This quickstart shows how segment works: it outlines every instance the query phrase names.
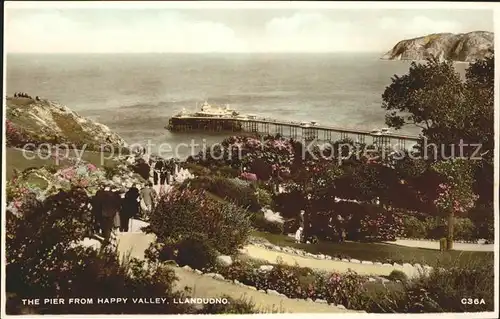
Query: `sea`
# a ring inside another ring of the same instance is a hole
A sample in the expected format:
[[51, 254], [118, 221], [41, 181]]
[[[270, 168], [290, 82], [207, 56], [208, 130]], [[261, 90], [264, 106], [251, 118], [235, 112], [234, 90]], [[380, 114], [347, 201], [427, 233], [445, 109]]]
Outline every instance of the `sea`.
[[[66, 105], [77, 113], [109, 126], [129, 143], [149, 143], [155, 153], [162, 144], [173, 146], [189, 143], [199, 146], [219, 142], [227, 135], [191, 133], [171, 133], [165, 129], [169, 117], [182, 110], [193, 111], [205, 101], [214, 104], [227, 104], [241, 113], [292, 121], [316, 121], [322, 124], [368, 130], [385, 127], [385, 111], [382, 107], [382, 94], [394, 75], [407, 74], [411, 62], [380, 60], [380, 53], [276, 54], [262, 54], [53, 54], [49, 55], [29, 54], [8, 54], [6, 62], [7, 94], [11, 95], [19, 91], [56, 101]], [[417, 128], [409, 126], [401, 128], [400, 133], [416, 135], [421, 131]], [[464, 74], [467, 65], [458, 63], [456, 67], [459, 73]], [[192, 148], [175, 151], [184, 156], [188, 152], [194, 152]]]

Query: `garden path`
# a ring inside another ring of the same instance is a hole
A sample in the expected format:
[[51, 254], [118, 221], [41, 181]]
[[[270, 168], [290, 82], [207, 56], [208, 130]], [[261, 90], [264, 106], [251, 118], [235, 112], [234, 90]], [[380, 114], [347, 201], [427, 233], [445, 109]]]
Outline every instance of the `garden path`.
[[[244, 254], [252, 258], [264, 261], [271, 264], [277, 264], [279, 260], [288, 265], [298, 265], [301, 267], [307, 267], [322, 271], [329, 271], [346, 272], [350, 269], [362, 275], [385, 276], [389, 275], [395, 269], [403, 271], [410, 277], [417, 275], [417, 271], [413, 268], [377, 265], [373, 264], [363, 264], [359, 263], [317, 259], [304, 256], [300, 256], [288, 253], [275, 251], [252, 245], [247, 245], [240, 251]], [[138, 220], [132, 220], [130, 232], [118, 234], [119, 241], [118, 248], [121, 253], [131, 251], [132, 256], [140, 259], [144, 259], [144, 251], [154, 239], [154, 235], [141, 233], [140, 228], [148, 224]]]
[[[390, 244], [408, 247], [423, 248], [436, 250], [440, 250], [440, 245], [439, 241], [423, 240], [399, 239], [398, 240], [385, 242], [385, 243]], [[490, 251], [493, 252], [495, 245], [493, 244], [463, 243], [453, 242], [453, 250], [468, 251], [477, 251], [486, 252]]]
[[317, 259], [305, 256], [300, 256], [288, 253], [271, 250], [253, 245], [247, 245], [240, 251], [252, 258], [265, 261], [272, 264], [277, 264], [279, 259], [284, 263], [290, 265], [297, 265], [301, 267], [306, 267], [322, 271], [337, 272], [347, 272], [349, 269], [361, 275], [383, 276], [387, 276], [394, 270], [400, 270], [404, 272], [410, 277], [417, 276], [418, 272], [412, 267], [399, 267], [391, 265], [365, 264], [354, 262], [349, 262], [321, 259]]
[[[253, 302], [258, 310], [265, 312], [306, 313], [334, 313], [357, 312], [333, 306], [304, 300], [291, 299], [276, 295], [272, 295], [257, 291], [228, 282], [219, 280], [205, 276], [177, 267], [173, 267], [176, 274], [179, 279], [176, 283], [177, 289], [181, 290], [185, 287], [191, 287], [193, 297], [208, 298], [213, 298], [224, 294], [236, 299], [244, 299]], [[144, 259], [144, 251], [154, 239], [154, 235], [149, 235], [139, 232], [131, 232], [118, 234], [118, 253], [122, 258], [128, 256], [140, 259]]]

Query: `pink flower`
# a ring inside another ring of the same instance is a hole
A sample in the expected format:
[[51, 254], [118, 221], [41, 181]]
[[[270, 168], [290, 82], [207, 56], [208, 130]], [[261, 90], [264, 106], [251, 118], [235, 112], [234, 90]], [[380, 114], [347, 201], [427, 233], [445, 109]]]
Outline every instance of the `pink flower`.
[[87, 187], [89, 185], [89, 181], [85, 179], [83, 179], [79, 181], [79, 185], [83, 187]]

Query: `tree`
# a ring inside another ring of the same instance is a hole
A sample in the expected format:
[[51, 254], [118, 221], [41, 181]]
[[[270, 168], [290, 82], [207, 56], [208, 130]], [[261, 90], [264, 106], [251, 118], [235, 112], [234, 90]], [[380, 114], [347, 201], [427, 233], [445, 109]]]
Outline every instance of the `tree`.
[[493, 115], [494, 87], [494, 57], [472, 63], [467, 70], [464, 82], [456, 71], [451, 61], [440, 62], [436, 59], [429, 59], [426, 64], [412, 63], [408, 73], [402, 76], [395, 75], [392, 79], [392, 83], [386, 88], [382, 96], [383, 100], [382, 108], [387, 109], [386, 124], [398, 130], [405, 125], [414, 125], [422, 129], [422, 133], [429, 143], [434, 143], [443, 148], [443, 152], [437, 154], [437, 160], [450, 155], [469, 157], [475, 153], [476, 147], [472, 146], [464, 147], [462, 155], [458, 146], [462, 140], [464, 144], [481, 144], [483, 156], [491, 159], [494, 147]]
[[435, 201], [436, 206], [441, 214], [448, 217], [447, 245], [448, 249], [452, 249], [454, 222], [455, 215], [459, 213], [463, 214], [473, 207], [477, 198], [473, 191], [473, 181], [474, 183], [473, 167], [471, 161], [462, 159], [455, 159], [457, 160], [441, 161], [433, 165], [434, 170], [446, 178], [446, 182], [439, 185], [440, 190]]
[[[455, 70], [451, 61], [440, 62], [435, 59], [429, 59], [426, 64], [411, 64], [408, 74], [401, 76], [394, 75], [392, 82], [385, 90], [382, 96], [383, 100], [382, 107], [388, 111], [386, 115], [386, 124], [394, 128], [399, 129], [405, 125], [415, 125], [422, 128], [422, 136], [427, 140], [427, 148], [421, 139], [419, 152], [433, 150], [433, 156], [424, 158], [429, 165], [452, 158], [470, 158], [470, 169], [473, 173], [471, 190], [466, 192], [479, 194], [478, 205], [493, 212], [493, 163], [494, 141], [494, 55], [483, 60], [479, 60], [467, 67], [464, 82]], [[436, 195], [443, 196], [439, 190]], [[430, 146], [430, 142], [438, 147]], [[450, 232], [453, 227], [449, 225]], [[452, 239], [452, 234], [447, 235]]]

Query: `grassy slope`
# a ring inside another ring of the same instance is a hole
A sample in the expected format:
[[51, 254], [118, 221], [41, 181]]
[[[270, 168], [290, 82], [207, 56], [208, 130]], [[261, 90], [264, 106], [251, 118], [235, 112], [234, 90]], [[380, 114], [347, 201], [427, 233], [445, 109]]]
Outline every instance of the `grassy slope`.
[[493, 262], [494, 253], [488, 252], [477, 252], [451, 251], [443, 252], [435, 250], [398, 246], [389, 244], [377, 243], [368, 243], [346, 242], [341, 244], [330, 242], [320, 242], [316, 244], [296, 244], [293, 238], [283, 235], [278, 235], [261, 232], [255, 232], [254, 235], [258, 237], [262, 237], [279, 246], [286, 246], [298, 248], [314, 254], [322, 254], [334, 256], [341, 255], [360, 260], [377, 261], [384, 262], [388, 259], [400, 263], [416, 263], [427, 264], [431, 266], [443, 266], [456, 263], [463, 265], [478, 262]]
[[[35, 168], [52, 165], [56, 165], [55, 159], [42, 159], [40, 158], [28, 159], [24, 156], [22, 151], [16, 149], [8, 148], [7, 147], [5, 156], [6, 160], [6, 180], [12, 178], [14, 170], [15, 169], [22, 171], [28, 168]], [[109, 159], [105, 159], [101, 164], [101, 157], [100, 153], [92, 152], [88, 151], [83, 153], [82, 158], [84, 160], [94, 164], [98, 167], [107, 166], [112, 166], [117, 163]], [[58, 164], [61, 168], [67, 165], [69, 165], [64, 162]], [[70, 154], [74, 156], [73, 150]], [[106, 153], [103, 157], [108, 157]]]

